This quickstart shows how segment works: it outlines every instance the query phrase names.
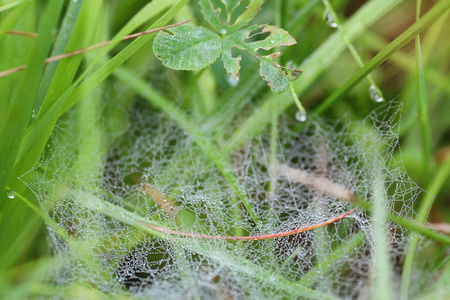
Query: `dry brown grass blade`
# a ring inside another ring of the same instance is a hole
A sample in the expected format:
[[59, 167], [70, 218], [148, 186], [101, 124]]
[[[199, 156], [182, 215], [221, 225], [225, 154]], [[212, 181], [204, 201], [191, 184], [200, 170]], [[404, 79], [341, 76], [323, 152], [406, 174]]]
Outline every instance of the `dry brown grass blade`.
[[[78, 49], [70, 52], [47, 58], [45, 61], [47, 64], [56, 61], [64, 59], [72, 56], [77, 55], [100, 48], [106, 46], [112, 42], [110, 41], [100, 43], [82, 49]], [[124, 41], [132, 39], [148, 34], [163, 30], [185, 24], [194, 20], [188, 20], [181, 22], [177, 23], [154, 29], [129, 35], [122, 38], [121, 41]], [[17, 67], [0, 72], [0, 78], [19, 72], [27, 68], [26, 64]], [[13, 34], [25, 35], [30, 36], [38, 36], [31, 33], [24, 34], [26, 33], [20, 32], [8, 31], [8, 33]]]

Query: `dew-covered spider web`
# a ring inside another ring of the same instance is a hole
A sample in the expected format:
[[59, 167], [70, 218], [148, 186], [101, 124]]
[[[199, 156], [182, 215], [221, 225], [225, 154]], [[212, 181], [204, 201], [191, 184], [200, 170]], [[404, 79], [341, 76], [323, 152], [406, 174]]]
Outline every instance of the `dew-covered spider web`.
[[[225, 299], [366, 298], [373, 282], [375, 237], [374, 216], [368, 207], [378, 201], [387, 212], [409, 219], [416, 217], [412, 209], [414, 203], [424, 191], [412, 182], [403, 168], [400, 156], [394, 153], [399, 143], [397, 133], [401, 107], [394, 103], [377, 110], [360, 122], [331, 122], [312, 117], [305, 124], [281, 119], [277, 139], [271, 138], [269, 131], [254, 137], [231, 154], [217, 152], [227, 157], [227, 171], [236, 175], [239, 191], [246, 196], [251, 205], [246, 205], [222, 173], [184, 131], [166, 116], [148, 107], [131, 111], [130, 126], [108, 151], [105, 159], [96, 166], [97, 173], [80, 174], [79, 153], [75, 146], [71, 150], [63, 122], [53, 136], [54, 146], [36, 169], [37, 180], [28, 186], [37, 194], [43, 212], [50, 219], [49, 236], [60, 264], [52, 279], [58, 284], [84, 282], [110, 294], [125, 293], [140, 297], [159, 299]], [[384, 227], [385, 244], [390, 260], [394, 285], [398, 285], [402, 261], [410, 235], [408, 231], [387, 218]], [[356, 212], [327, 226], [282, 238], [259, 240], [258, 236], [289, 231], [333, 219], [355, 208]], [[206, 240], [197, 235], [232, 236], [256, 236], [255, 240], [247, 241]], [[147, 224], [198, 236], [180, 236], [155, 230]], [[384, 182], [382, 196], [374, 191], [374, 181]], [[66, 233], [62, 236], [56, 231], [57, 225]], [[251, 218], [249, 207], [257, 218]], [[273, 152], [275, 140], [277, 151]]]

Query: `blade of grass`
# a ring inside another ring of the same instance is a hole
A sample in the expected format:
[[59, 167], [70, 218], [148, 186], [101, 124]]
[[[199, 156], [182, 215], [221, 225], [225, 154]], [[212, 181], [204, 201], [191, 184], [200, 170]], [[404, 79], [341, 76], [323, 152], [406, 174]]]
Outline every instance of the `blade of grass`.
[[[450, 245], [450, 237], [446, 235], [437, 232], [424, 225], [412, 220], [407, 219], [396, 214], [391, 213], [387, 212], [387, 218], [393, 222], [397, 223], [397, 224], [409, 229], [414, 232], [416, 232], [420, 234], [445, 245]], [[366, 201], [360, 200], [357, 201], [356, 205], [368, 211], [372, 209], [370, 204]]]
[[[66, 48], [70, 49], [71, 46], [67, 47], [69, 42], [73, 44], [76, 38], [76, 42], [88, 40], [89, 34], [89, 30], [86, 30], [87, 28], [91, 28], [89, 24], [82, 24], [82, 21], [95, 20], [95, 13], [89, 10], [94, 9], [99, 9], [100, 7], [95, 5], [90, 7], [89, 4], [84, 6], [85, 14], [90, 14], [85, 16], [84, 17], [82, 12], [80, 18], [78, 18], [79, 15], [84, 2], [84, 0], [77, 1], [71, 1], [68, 7], [52, 51], [51, 56], [62, 54]], [[54, 63], [52, 64], [48, 64], [41, 82], [37, 97], [34, 106], [34, 110], [37, 114], [40, 110], [43, 102], [53, 80], [54, 83], [54, 87], [58, 87], [60, 83], [59, 81], [72, 76], [67, 76], [73, 72], [69, 68], [65, 68], [62, 78], [58, 76], [54, 78], [54, 76], [60, 63]], [[85, 31], [86, 36], [79, 36], [75, 31], [81, 31], [78, 27], [85, 27]], [[78, 68], [78, 64], [73, 64], [72, 68], [76, 70]], [[101, 3], [101, 1], [89, 1], [92, 2], [96, 2]], [[70, 42], [72, 34], [74, 35], [71, 42]], [[78, 20], [80, 20], [78, 26], [76, 24]]]
[[[27, 61], [29, 58], [30, 52], [36, 40], [27, 38], [23, 39], [18, 39], [10, 35], [0, 33], [0, 69], [10, 68], [15, 61]], [[37, 30], [36, 28], [35, 11], [35, 3], [30, 3], [27, 5], [20, 5], [9, 11], [1, 14], [0, 23], [0, 30], [3, 31], [10, 29], [33, 32]], [[7, 115], [11, 100], [17, 91], [17, 86], [22, 76], [12, 76], [9, 78], [0, 80], [0, 89], [1, 93], [0, 102], [0, 132], [2, 132], [7, 119]]]
[[[78, 18], [76, 20], [75, 27], [71, 33], [68, 41], [64, 52], [69, 52], [79, 48], [86, 47], [90, 42], [94, 31], [98, 24], [97, 24], [103, 0], [97, 1], [84, 1]], [[42, 104], [39, 109], [40, 110], [40, 114], [45, 115], [49, 109], [72, 83], [84, 56], [77, 56], [75, 57], [71, 57], [57, 64], [57, 67], [51, 82], [47, 90], [43, 91], [45, 94], [45, 98], [41, 100]], [[61, 39], [65, 39], [65, 35], [61, 35]], [[35, 120], [39, 122], [39, 117]]]
[[36, 41], [35, 48], [30, 55], [28, 62], [29, 68], [24, 74], [9, 107], [7, 119], [4, 128], [0, 135], [2, 146], [0, 150], [0, 196], [1, 202], [5, 202], [5, 189], [16, 159], [21, 142], [25, 132], [39, 86], [39, 79], [41, 78], [43, 70], [45, 66], [45, 59], [51, 46], [51, 35], [57, 24], [62, 7], [62, 2], [58, 0], [53, 0], [48, 3], [39, 27], [39, 36]]
[[373, 254], [373, 262], [371, 266], [371, 272], [374, 281], [371, 292], [373, 296], [372, 299], [378, 299], [382, 300], [391, 298], [394, 290], [392, 284], [393, 275], [392, 264], [390, 260], [390, 247], [387, 241], [386, 222], [388, 218], [385, 207], [386, 192], [384, 186], [384, 179], [382, 175], [379, 171], [378, 174], [375, 174], [373, 180], [373, 192], [374, 204], [372, 210], [374, 231], [373, 235], [374, 247], [372, 250]]
[[[100, 43], [83, 48], [60, 54], [52, 56], [46, 59], [45, 62], [48, 63], [56, 62], [67, 58], [75, 56], [109, 45], [112, 41], [106, 41]], [[152, 29], [154, 30], [149, 30], [141, 32], [128, 35], [122, 38], [121, 41], [125, 41], [136, 38], [140, 36], [160, 31], [162, 29]], [[0, 78], [8, 75], [13, 74], [26, 69], [27, 68], [26, 64], [18, 67], [0, 72]], [[193, 21], [189, 20], [169, 25], [163, 27], [166, 29], [184, 24]], [[98, 3], [100, 2], [95, 2]]]
[[[6, 260], [9, 251], [14, 251], [21, 254], [25, 249], [25, 247], [19, 247], [14, 242], [20, 234], [18, 231], [28, 232], [30, 236], [33, 229], [29, 227], [23, 227], [16, 225], [28, 220], [30, 211], [23, 206], [18, 205], [17, 201], [12, 201], [6, 197], [6, 187], [7, 183], [10, 178], [15, 178], [12, 174], [14, 162], [17, 156], [19, 148], [25, 133], [39, 86], [39, 82], [42, 75], [45, 64], [44, 60], [48, 53], [51, 46], [51, 35], [56, 26], [60, 14], [63, 6], [62, 2], [58, 0], [53, 0], [47, 2], [43, 12], [43, 16], [38, 26], [38, 30], [40, 37], [36, 39], [34, 46], [29, 55], [28, 62], [30, 68], [25, 72], [22, 75], [12, 94], [12, 98], [4, 120], [5, 120], [0, 136], [1, 143], [0, 152], [0, 235], [2, 238], [2, 243], [0, 243], [0, 260]], [[32, 6], [29, 9], [34, 10]]]
[[450, 7], [450, 0], [443, 0], [435, 5], [418, 21], [411, 26], [366, 64], [342, 86], [331, 95], [315, 109], [315, 113], [319, 114], [326, 110], [333, 103], [348, 92], [358, 83], [385, 61], [394, 53], [406, 45], [410, 41], [416, 37], [416, 35], [423, 31], [440, 18]]
[[1, 6], [0, 7], [0, 12], [2, 12], [8, 10], [17, 6], [23, 3], [28, 2], [35, 1], [33, 0], [19, 0], [17, 1], [13, 1], [5, 4]]
[[[428, 189], [429, 193], [425, 194], [420, 204], [418, 212], [419, 214], [416, 219], [417, 224], [423, 224], [427, 218], [429, 212], [432, 206], [434, 201], [434, 197], [439, 193], [450, 174], [450, 156], [440, 165], [435, 174], [430, 181], [430, 185]], [[405, 257], [402, 274], [402, 299], [408, 299], [408, 294], [410, 281], [410, 277], [412, 268], [414, 262], [414, 258], [419, 239], [418, 234], [413, 234], [412, 240], [408, 246], [407, 253]]]
[[418, 35], [416, 41], [416, 56], [417, 78], [418, 110], [418, 114], [421, 132], [422, 145], [422, 149], [423, 169], [425, 178], [428, 178], [429, 174], [430, 167], [431, 147], [432, 142], [431, 131], [431, 127], [428, 106], [428, 102], [429, 103], [426, 85], [424, 71], [420, 41], [420, 37]]
[[[332, 15], [334, 23], [336, 24], [336, 28], [338, 29], [340, 33], [342, 38], [347, 46], [348, 49], [353, 57], [357, 63], [359, 67], [363, 67], [364, 64], [359, 54], [353, 44], [347, 36], [345, 32], [342, 28], [341, 23], [337, 15], [332, 6], [328, 0], [322, 0], [322, 1], [328, 12]], [[377, 102], [383, 102], [383, 97], [382, 93], [380, 89], [375, 82], [369, 73], [366, 77], [370, 85], [370, 89], [374, 89], [378, 94], [379, 98], [373, 100]]]
[[[121, 65], [140, 48], [154, 37], [155, 34], [144, 35], [135, 40], [128, 46], [105, 64], [98, 70], [84, 81], [81, 85], [77, 87], [83, 77], [82, 76], [64, 92], [53, 105], [49, 108], [47, 112], [40, 116], [34, 124], [29, 128], [22, 144], [21, 145], [14, 170], [14, 174], [18, 176], [30, 170], [39, 158], [50, 135], [56, 122], [57, 118], [70, 108], [85, 95], [93, 89], [105, 79], [116, 69]], [[168, 11], [148, 29], [158, 28], [166, 24], [189, 0], [181, 0]], [[112, 41], [105, 51], [119, 42], [123, 36], [117, 35]], [[138, 20], [134, 20], [132, 28], [135, 24], [139, 24]], [[11, 181], [11, 186], [15, 188], [14, 184], [18, 184]], [[124, 36], [127, 33], [123, 32]]]

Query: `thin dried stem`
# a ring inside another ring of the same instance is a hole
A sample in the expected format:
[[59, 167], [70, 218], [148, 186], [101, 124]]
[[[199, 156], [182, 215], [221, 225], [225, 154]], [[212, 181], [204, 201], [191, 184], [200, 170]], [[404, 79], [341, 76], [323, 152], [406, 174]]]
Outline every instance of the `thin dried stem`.
[[37, 37], [38, 35], [37, 33], [31, 32], [18, 31], [12, 30], [7, 30], [5, 31], [0, 31], [1, 32], [8, 34], [15, 35], [19, 35], [31, 37]]
[[[44, 62], [48, 63], [64, 59], [72, 56], [77, 55], [96, 49], [103, 47], [111, 43], [111, 41], [107, 41], [101, 43], [90, 46], [86, 48], [76, 50], [66, 53], [47, 58]], [[162, 27], [133, 34], [123, 37], [120, 41], [124, 41], [132, 39], [148, 34], [163, 30], [177, 26], [185, 24], [194, 20], [188, 20], [182, 22], [169, 25]], [[0, 72], [0, 78], [16, 73], [23, 70], [27, 68], [26, 64], [7, 70]], [[25, 35], [21, 32], [22, 33], [15, 33]], [[32, 35], [29, 32], [28, 35]], [[8, 33], [12, 33], [11, 31]]]
[[276, 238], [284, 237], [296, 234], [314, 229], [328, 225], [337, 221], [353, 213], [357, 209], [354, 209], [335, 218], [328, 220], [324, 222], [293, 230], [285, 232], [278, 233], [265, 235], [255, 236], [234, 236], [217, 236], [193, 233], [182, 232], [165, 228], [152, 225], [142, 222], [138, 222], [155, 230], [165, 233], [181, 236], [188, 237], [204, 239], [217, 240], [240, 241], [262, 240]]

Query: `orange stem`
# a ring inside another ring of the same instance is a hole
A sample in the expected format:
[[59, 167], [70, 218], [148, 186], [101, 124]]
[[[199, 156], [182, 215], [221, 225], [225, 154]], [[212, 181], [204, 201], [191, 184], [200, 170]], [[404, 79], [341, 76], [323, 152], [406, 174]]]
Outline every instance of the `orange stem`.
[[275, 238], [284, 237], [296, 234], [314, 229], [328, 225], [337, 221], [353, 213], [357, 209], [354, 209], [337, 217], [324, 222], [293, 230], [285, 232], [278, 233], [265, 235], [255, 236], [241, 236], [243, 237], [235, 236], [217, 236], [209, 235], [194, 233], [189, 233], [177, 231], [169, 229], [148, 224], [143, 222], [138, 222], [153, 229], [161, 232], [181, 236], [197, 238], [215, 240], [243, 241], [258, 240], [262, 240]]

